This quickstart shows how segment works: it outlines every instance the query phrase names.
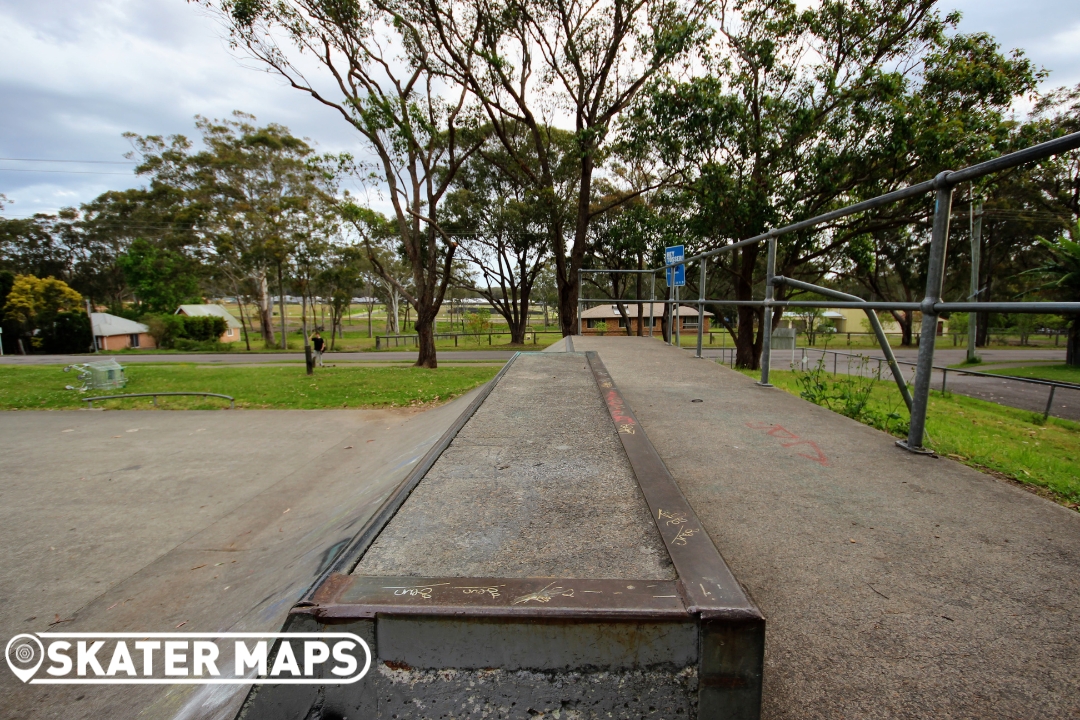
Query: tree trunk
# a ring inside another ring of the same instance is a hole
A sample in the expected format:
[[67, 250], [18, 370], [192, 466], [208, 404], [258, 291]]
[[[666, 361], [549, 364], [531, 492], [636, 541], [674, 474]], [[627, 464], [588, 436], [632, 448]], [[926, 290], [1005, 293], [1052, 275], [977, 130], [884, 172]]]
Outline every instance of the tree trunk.
[[237, 288], [236, 291], [236, 296], [242, 329], [243, 337], [247, 351], [251, 350], [249, 335], [245, 315], [244, 305]]
[[272, 347], [275, 343], [272, 315], [272, 301], [269, 295], [268, 283], [265, 271], [260, 271], [255, 280], [257, 292], [257, 302], [260, 320], [260, 329], [263, 340], [267, 347]]
[[280, 346], [282, 350], [287, 350], [287, 334], [285, 298], [283, 290], [283, 276], [281, 263], [277, 263], [277, 276], [279, 295], [279, 311], [281, 318], [281, 337]]
[[[760, 329], [762, 315], [760, 309], [749, 306], [737, 306], [738, 324], [736, 342], [736, 367], [754, 370], [758, 369], [760, 357], [760, 337], [755, 337], [755, 319]], [[735, 292], [736, 300], [752, 300], [753, 276], [759, 251], [755, 244], [742, 249], [738, 259], [739, 265], [736, 273]]]
[[414, 366], [431, 369], [437, 368], [437, 362], [432, 319], [425, 316], [422, 320], [418, 312], [415, 325], [418, 337], [418, 358]]
[[1080, 315], [1074, 315], [1068, 331], [1066, 350], [1066, 365], [1073, 366], [1080, 366]]
[[511, 322], [511, 318], [507, 318], [511, 334], [511, 344], [525, 344], [525, 336], [528, 323], [528, 294], [523, 291], [519, 299], [518, 307], [523, 310], [517, 314], [516, 322]]

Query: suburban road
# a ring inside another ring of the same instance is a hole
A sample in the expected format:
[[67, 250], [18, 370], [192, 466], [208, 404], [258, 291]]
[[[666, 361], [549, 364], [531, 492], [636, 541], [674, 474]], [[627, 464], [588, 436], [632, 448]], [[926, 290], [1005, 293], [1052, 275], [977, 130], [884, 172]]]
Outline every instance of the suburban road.
[[[251, 364], [293, 362], [304, 362], [303, 352], [282, 352], [278, 353], [203, 353], [96, 355], [83, 354], [73, 355], [48, 355], [6, 356], [0, 359], [0, 364], [26, 365], [83, 363], [97, 360], [114, 359], [123, 364], [146, 362], [217, 364]], [[359, 363], [416, 362], [417, 352], [402, 351], [370, 352], [332, 352], [324, 355], [324, 362], [331, 364], [337, 362]], [[514, 351], [462, 351], [440, 350], [437, 357], [443, 362], [507, 361], [513, 356]]]

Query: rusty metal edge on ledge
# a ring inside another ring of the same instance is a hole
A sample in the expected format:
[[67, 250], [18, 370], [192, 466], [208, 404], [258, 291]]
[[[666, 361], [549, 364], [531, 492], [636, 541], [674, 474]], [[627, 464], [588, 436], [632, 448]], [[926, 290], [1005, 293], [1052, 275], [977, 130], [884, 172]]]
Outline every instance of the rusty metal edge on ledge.
[[618, 434], [661, 537], [676, 568], [689, 610], [705, 619], [763, 619], [762, 614], [746, 595], [697, 517], [598, 355], [595, 351], [586, 351], [586, 356]]
[[315, 606], [298, 610], [321, 620], [375, 617], [380, 614], [422, 616], [467, 616], [513, 618], [548, 618], [594, 620], [692, 620], [676, 582], [671, 580], [530, 578], [421, 578], [417, 577], [332, 575], [314, 596]]
[[416, 466], [392, 492], [349, 543], [316, 579], [294, 607], [293, 611], [314, 605], [315, 596], [323, 584], [335, 574], [348, 574], [408, 498], [412, 492], [460, 431], [484, 402], [520, 355], [518, 351], [509, 359], [492, 380], [487, 383], [469, 405], [420, 460]]

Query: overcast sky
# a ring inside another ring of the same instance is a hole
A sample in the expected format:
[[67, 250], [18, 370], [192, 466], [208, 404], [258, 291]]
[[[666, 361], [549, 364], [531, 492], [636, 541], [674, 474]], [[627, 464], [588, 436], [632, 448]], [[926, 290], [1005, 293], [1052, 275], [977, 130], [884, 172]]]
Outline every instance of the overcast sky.
[[[183, 0], [0, 0], [0, 190], [11, 202], [3, 214], [11, 218], [85, 203], [108, 189], [122, 189], [141, 184], [122, 162], [130, 148], [121, 133], [194, 135], [193, 116], [224, 117], [237, 108], [256, 115], [260, 123], [277, 122], [316, 142], [319, 150], [362, 152], [355, 135], [341, 117], [273, 77], [242, 61], [230, 50], [216, 21]], [[1080, 0], [955, 0], [941, 3], [942, 10], [956, 8], [963, 12], [962, 32], [989, 31], [1007, 48], [1023, 48], [1036, 63], [1052, 71], [1046, 87], [1080, 84]], [[45, 159], [53, 162], [26, 162], [22, 159]]]

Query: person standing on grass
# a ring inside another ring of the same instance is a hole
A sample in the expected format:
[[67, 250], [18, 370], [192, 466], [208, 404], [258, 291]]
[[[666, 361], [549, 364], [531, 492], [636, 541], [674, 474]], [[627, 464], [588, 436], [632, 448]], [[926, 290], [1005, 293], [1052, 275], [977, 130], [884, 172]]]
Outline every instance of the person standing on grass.
[[312, 348], [315, 354], [315, 362], [318, 367], [323, 367], [322, 357], [325, 346], [325, 341], [320, 335], [318, 331], [315, 331], [311, 337]]

